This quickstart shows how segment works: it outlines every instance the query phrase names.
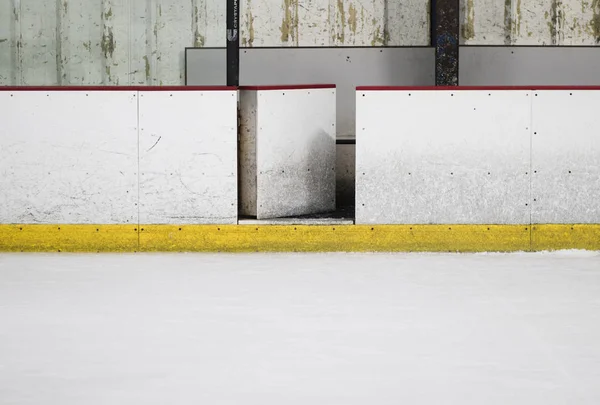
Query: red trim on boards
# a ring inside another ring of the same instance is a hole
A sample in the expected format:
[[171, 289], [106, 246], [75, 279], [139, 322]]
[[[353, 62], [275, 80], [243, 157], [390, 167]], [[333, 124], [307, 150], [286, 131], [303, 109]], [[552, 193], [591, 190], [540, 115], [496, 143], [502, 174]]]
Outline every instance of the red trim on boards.
[[532, 91], [539, 90], [600, 90], [600, 86], [413, 86], [359, 86], [355, 88], [358, 91], [445, 91], [488, 90], [528, 90]]
[[234, 86], [146, 86], [137, 87], [139, 91], [236, 91], [239, 89]]
[[0, 86], [0, 91], [11, 91], [15, 92], [22, 91], [236, 91], [237, 87], [225, 86]]
[[273, 85], [251, 86], [240, 86], [239, 89], [242, 90], [264, 91], [275, 90], [291, 90], [314, 89], [321, 89], [336, 88], [336, 84], [307, 84], [305, 85]]

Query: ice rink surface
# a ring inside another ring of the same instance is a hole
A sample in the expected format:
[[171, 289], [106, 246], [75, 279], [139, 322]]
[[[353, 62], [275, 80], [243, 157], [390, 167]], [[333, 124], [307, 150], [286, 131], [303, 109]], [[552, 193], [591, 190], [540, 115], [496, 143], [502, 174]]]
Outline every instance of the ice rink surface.
[[98, 254], [0, 254], [0, 404], [90, 405], [101, 404], [277, 404], [345, 405], [356, 404], [600, 404], [600, 254], [592, 252], [559, 252], [553, 253], [483, 254]]

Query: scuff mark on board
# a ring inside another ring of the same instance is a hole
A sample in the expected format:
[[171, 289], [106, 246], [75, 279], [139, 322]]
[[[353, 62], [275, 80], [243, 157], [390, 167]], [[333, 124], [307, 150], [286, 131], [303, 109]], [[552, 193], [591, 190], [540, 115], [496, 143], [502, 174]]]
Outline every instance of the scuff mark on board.
[[149, 152], [158, 144], [162, 137], [163, 136], [159, 136], [157, 140], [147, 151], [148, 152]]
[[0, 39], [0, 43], [3, 43], [8, 41], [8, 39], [6, 39], [2, 38], [4, 39]]

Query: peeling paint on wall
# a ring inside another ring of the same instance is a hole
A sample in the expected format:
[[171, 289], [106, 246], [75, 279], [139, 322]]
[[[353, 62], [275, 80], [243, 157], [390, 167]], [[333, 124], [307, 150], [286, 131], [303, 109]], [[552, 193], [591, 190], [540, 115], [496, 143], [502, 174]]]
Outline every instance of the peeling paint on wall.
[[299, 31], [298, 16], [299, 0], [284, 0], [282, 5], [284, 13], [280, 28], [281, 36], [281, 42], [286, 45], [293, 45], [298, 46], [299, 42]]
[[144, 69], [145, 74], [146, 82], [150, 82], [151, 78], [151, 71], [149, 59], [147, 55], [144, 55], [143, 57], [145, 64], [145, 71]]
[[330, 0], [328, 18], [330, 27], [329, 32], [330, 37], [329, 46], [367, 46], [388, 44], [390, 36], [388, 30], [388, 19], [389, 11], [387, 7], [388, 0], [373, 0], [369, 1], [347, 0]]
[[115, 48], [115, 42], [111, 28], [105, 25], [106, 29], [102, 37], [101, 42], [101, 48], [103, 52], [106, 59], [112, 58]]
[[552, 45], [557, 43], [557, 37], [558, 15], [558, 0], [552, 0], [549, 13], [545, 14], [546, 21], [549, 31]]
[[385, 30], [382, 30], [381, 26], [377, 26], [373, 32], [372, 37], [372, 39], [370, 45], [373, 46], [386, 46], [388, 41], [389, 35]]
[[102, 0], [102, 9], [100, 18], [102, 27], [102, 36], [100, 42], [100, 48], [102, 52], [104, 72], [102, 72], [102, 80], [103, 84], [112, 85], [117, 85], [120, 83], [120, 79], [118, 75], [114, 76], [112, 68], [119, 63], [115, 58], [115, 53], [120, 44], [115, 37], [114, 30], [114, 20], [116, 16], [113, 7], [117, 5], [112, 3], [115, 0]]
[[521, 22], [522, 18], [521, 9], [521, 1], [523, 0], [516, 0], [516, 8], [513, 13], [512, 34], [513, 36], [517, 37], [521, 35]]
[[[464, 25], [468, 23], [468, 19], [464, 15], [461, 43], [477, 45], [598, 45], [600, 41], [600, 0], [473, 0], [476, 18], [474, 25], [475, 29], [472, 37], [464, 34], [467, 30]], [[467, 8], [469, 0], [463, 0], [463, 8]], [[502, 10], [501, 18], [497, 18]]]
[[242, 36], [242, 46], [253, 47], [254, 43], [255, 36], [254, 25], [254, 18], [252, 10], [252, 0], [247, 0], [247, 4], [245, 18], [245, 25], [246, 29]]
[[[592, 17], [588, 27], [590, 27], [594, 42], [597, 44], [600, 44], [600, 0], [594, 0], [591, 6], [592, 10]], [[582, 4], [583, 6], [583, 1]]]
[[463, 12], [466, 17], [466, 21], [463, 22], [461, 31], [463, 39], [467, 40], [471, 39], [475, 37], [474, 25], [475, 19], [475, 15], [474, 0], [465, 0], [463, 3]]
[[336, 24], [338, 28], [334, 40], [340, 44], [345, 44], [345, 31], [346, 25], [345, 12], [343, 0], [336, 0], [337, 12], [337, 19]]
[[504, 0], [504, 45], [512, 45], [512, 37], [513, 33], [512, 24], [513, 20], [512, 7], [512, 0]]
[[357, 11], [354, 5], [355, 4], [350, 4], [349, 8], [348, 25], [348, 26], [350, 30], [353, 34], [356, 34], [357, 30]]
[[192, 13], [193, 12], [192, 19], [193, 47], [204, 47], [205, 43], [205, 36], [200, 32], [200, 28], [203, 20], [200, 15], [201, 10], [199, 6], [200, 6], [198, 0], [191, 0]]

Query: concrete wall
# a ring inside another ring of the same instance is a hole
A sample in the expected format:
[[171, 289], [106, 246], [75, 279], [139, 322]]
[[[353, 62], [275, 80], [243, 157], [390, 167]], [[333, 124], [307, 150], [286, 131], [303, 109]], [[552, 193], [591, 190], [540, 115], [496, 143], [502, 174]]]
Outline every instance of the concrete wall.
[[[0, 85], [85, 84], [123, 85], [128, 84], [183, 84], [185, 46], [208, 47], [225, 46], [225, 24], [226, 2], [222, 0], [193, 0], [184, 2], [161, 0], [0, 0]], [[428, 0], [410, 0], [399, 3], [389, 0], [242, 0], [241, 5], [241, 42], [243, 46], [362, 46], [385, 45], [426, 45], [428, 41]]]
[[600, 43], [600, 0], [461, 0], [461, 43], [472, 45], [596, 45]]
[[[172, 2], [165, 0], [0, 0], [0, 85], [83, 84], [123, 85], [128, 84], [183, 84], [183, 51], [186, 46], [209, 47], [224, 46], [226, 4], [224, 0], [193, 0], [185, 2]], [[241, 0], [241, 44], [248, 47], [275, 46], [370, 46], [393, 45], [404, 46], [425, 45], [429, 44], [429, 0]], [[462, 40], [463, 44], [524, 45], [596, 45], [600, 40], [600, 0], [462, 0]]]

